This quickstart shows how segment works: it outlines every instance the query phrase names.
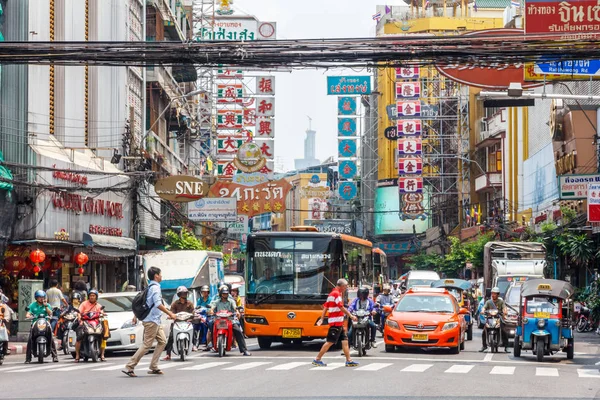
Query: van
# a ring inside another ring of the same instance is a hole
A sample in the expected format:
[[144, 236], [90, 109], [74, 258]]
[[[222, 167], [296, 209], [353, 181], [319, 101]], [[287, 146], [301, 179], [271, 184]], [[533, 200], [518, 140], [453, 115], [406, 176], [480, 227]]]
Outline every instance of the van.
[[412, 270], [408, 272], [406, 280], [406, 287], [403, 289], [407, 290], [413, 287], [430, 287], [432, 282], [439, 280], [441, 279], [438, 273], [434, 271], [416, 270]]

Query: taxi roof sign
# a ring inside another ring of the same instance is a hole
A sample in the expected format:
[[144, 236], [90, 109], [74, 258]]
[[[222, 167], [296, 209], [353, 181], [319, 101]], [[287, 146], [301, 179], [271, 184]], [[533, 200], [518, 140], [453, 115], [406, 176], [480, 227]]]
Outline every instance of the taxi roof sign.
[[455, 282], [455, 281], [451, 279], [447, 279], [443, 282], [446, 284], [454, 284]]
[[412, 287], [406, 292], [409, 293], [447, 293], [447, 290], [443, 288], [420, 287], [419, 287]]
[[537, 288], [540, 291], [550, 291], [552, 290], [552, 286], [549, 284], [539, 284]]

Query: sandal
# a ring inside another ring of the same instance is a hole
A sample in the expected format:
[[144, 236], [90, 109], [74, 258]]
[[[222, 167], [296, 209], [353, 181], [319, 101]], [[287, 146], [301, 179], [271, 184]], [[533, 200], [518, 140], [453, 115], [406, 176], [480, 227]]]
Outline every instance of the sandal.
[[128, 376], [133, 378], [138, 376], [134, 373], [134, 371], [132, 370], [122, 370], [122, 372]]
[[149, 369], [148, 374], [160, 375], [162, 375], [165, 373], [162, 370], [158, 369], [154, 370], [150, 370]]
[[100, 360], [101, 362], [105, 362], [106, 361], [105, 357], [101, 357]]
[[81, 359], [77, 358], [75, 360], [74, 358], [74, 363], [78, 363], [81, 361], [79, 360]]

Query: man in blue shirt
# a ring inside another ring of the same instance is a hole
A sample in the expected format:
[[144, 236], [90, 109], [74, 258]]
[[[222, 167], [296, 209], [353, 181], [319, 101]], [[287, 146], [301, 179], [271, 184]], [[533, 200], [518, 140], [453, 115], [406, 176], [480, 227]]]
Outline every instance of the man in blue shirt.
[[155, 266], [148, 269], [148, 279], [150, 280], [148, 288], [146, 304], [151, 308], [150, 312], [143, 321], [144, 333], [143, 344], [132, 357], [126, 367], [122, 372], [131, 377], [136, 377], [134, 369], [145, 354], [152, 346], [155, 339], [157, 342], [149, 368], [148, 374], [162, 375], [163, 373], [158, 367], [158, 363], [160, 356], [166, 345], [167, 341], [166, 337], [161, 325], [161, 318], [162, 312], [166, 313], [171, 319], [175, 319], [175, 314], [168, 310], [163, 304], [160, 283], [162, 281], [161, 270]]

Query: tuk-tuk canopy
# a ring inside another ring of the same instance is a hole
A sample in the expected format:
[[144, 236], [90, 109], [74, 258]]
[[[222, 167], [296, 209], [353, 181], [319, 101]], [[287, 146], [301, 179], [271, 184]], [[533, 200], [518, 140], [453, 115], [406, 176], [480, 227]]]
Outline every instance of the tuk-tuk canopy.
[[569, 283], [565, 281], [550, 279], [536, 279], [532, 280], [529, 280], [523, 283], [521, 287], [521, 297], [527, 297], [539, 295], [544, 295], [558, 298], [565, 300], [572, 296], [574, 292], [574, 287]]
[[449, 288], [461, 290], [465, 291], [470, 289], [472, 287], [471, 283], [465, 280], [459, 279], [448, 278], [446, 279], [442, 279], [435, 281], [431, 283], [431, 287], [436, 288]]

